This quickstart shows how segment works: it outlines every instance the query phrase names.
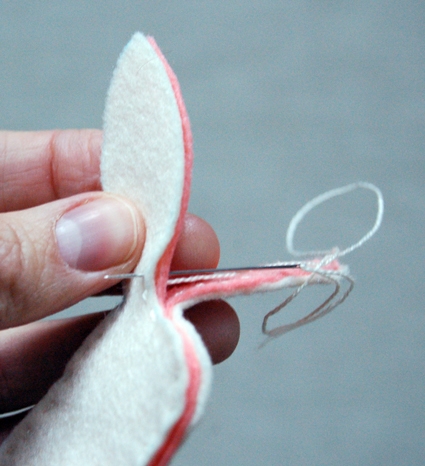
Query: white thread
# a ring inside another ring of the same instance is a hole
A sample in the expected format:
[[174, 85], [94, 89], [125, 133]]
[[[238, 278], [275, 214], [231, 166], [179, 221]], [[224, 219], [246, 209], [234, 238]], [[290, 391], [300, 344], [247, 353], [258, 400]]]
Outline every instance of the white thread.
[[183, 277], [168, 279], [167, 284], [168, 286], [189, 283], [219, 279], [226, 279], [234, 277], [236, 274], [236, 272], [228, 273], [214, 273], [202, 275], [202, 274], [198, 275], [194, 275]]
[[[334, 255], [334, 258], [341, 257], [360, 247], [374, 235], [381, 225], [384, 211], [384, 202], [382, 193], [379, 188], [372, 184], [367, 182], [357, 182], [338, 188], [326, 192], [316, 197], [303, 206], [295, 215], [292, 219], [288, 227], [286, 237], [286, 247], [289, 253], [295, 256], [321, 256]], [[332, 198], [346, 194], [360, 188], [366, 189], [375, 193], [377, 198], [377, 213], [375, 222], [371, 230], [362, 237], [358, 242], [347, 248], [341, 251], [337, 250], [329, 251], [299, 251], [294, 248], [293, 243], [296, 230], [299, 224], [312, 209]]]
[[[301, 264], [302, 269], [311, 273], [307, 280], [301, 285], [287, 298], [264, 317], [261, 331], [268, 337], [260, 346], [261, 348], [272, 339], [317, 319], [328, 313], [344, 301], [353, 289], [354, 283], [352, 278], [337, 271], [327, 270], [322, 268], [334, 260], [347, 254], [362, 246], [367, 241], [377, 232], [381, 225], [384, 211], [384, 202], [382, 192], [373, 184], [366, 182], [358, 182], [328, 191], [316, 197], [303, 206], [292, 219], [288, 227], [286, 237], [286, 245], [288, 252], [295, 256], [323, 256], [318, 263], [309, 261]], [[341, 251], [337, 247], [329, 251], [299, 251], [294, 248], [293, 243], [295, 233], [299, 224], [312, 209], [332, 198], [346, 194], [360, 188], [366, 189], [375, 193], [377, 200], [377, 213], [374, 225], [359, 241]], [[335, 285], [335, 289], [325, 301], [306, 316], [293, 323], [279, 326], [271, 330], [267, 329], [268, 319], [285, 307], [311, 282], [316, 274], [320, 275], [332, 281]], [[340, 291], [339, 279], [347, 280], [350, 285], [339, 299], [335, 300]]]
[[337, 278], [345, 278], [349, 283], [349, 287], [340, 298], [335, 301], [334, 300], [338, 295], [340, 291], [340, 286], [338, 280], [328, 276], [334, 284], [335, 288], [331, 295], [323, 302], [306, 316], [293, 323], [281, 325], [270, 330], [267, 329], [267, 323], [269, 318], [285, 307], [298, 295], [301, 290], [300, 287], [279, 305], [271, 311], [267, 313], [263, 320], [262, 331], [268, 337], [260, 346], [260, 348], [264, 347], [268, 342], [290, 331], [312, 322], [322, 317], [326, 314], [330, 312], [344, 301], [351, 292], [354, 286], [354, 282], [352, 278], [348, 276], [341, 275]]
[[300, 263], [296, 261], [290, 261], [286, 262], [279, 262], [268, 264], [261, 266], [257, 266], [250, 268], [241, 268], [226, 272], [218, 270], [216, 273], [200, 274], [184, 276], [176, 278], [172, 278], [168, 279], [167, 284], [169, 286], [188, 283], [200, 282], [213, 280], [218, 279], [228, 279], [233, 278], [238, 275], [243, 277], [245, 272], [249, 272], [261, 270], [269, 270], [275, 268], [294, 265], [299, 265]]

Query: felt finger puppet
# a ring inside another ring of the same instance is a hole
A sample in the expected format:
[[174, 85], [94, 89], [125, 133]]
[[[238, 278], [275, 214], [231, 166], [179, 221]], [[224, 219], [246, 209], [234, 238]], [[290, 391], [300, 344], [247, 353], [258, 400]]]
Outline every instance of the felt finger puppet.
[[112, 465], [117, 466], [166, 465], [189, 430], [202, 413], [211, 385], [211, 361], [202, 340], [192, 325], [183, 318], [183, 309], [204, 300], [313, 283], [330, 283], [332, 273], [345, 273], [345, 269], [333, 258], [318, 266], [243, 271], [169, 280], [170, 264], [188, 203], [192, 161], [192, 142], [188, 119], [176, 78], [153, 40], [137, 32], [121, 54], [108, 92], [104, 121], [104, 142], [102, 151], [101, 170], [103, 189], [131, 199], [140, 209], [146, 223], [146, 242], [140, 262], [135, 271], [136, 277], [129, 281], [123, 303], [97, 327], [70, 361], [63, 376], [15, 429], [0, 449], [0, 464], [4, 466]]

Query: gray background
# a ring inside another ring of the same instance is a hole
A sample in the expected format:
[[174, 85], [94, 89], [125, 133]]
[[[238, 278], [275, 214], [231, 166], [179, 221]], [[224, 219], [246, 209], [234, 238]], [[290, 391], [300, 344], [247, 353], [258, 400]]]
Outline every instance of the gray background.
[[[232, 358], [216, 368], [213, 392], [205, 416], [171, 464], [175, 465], [425, 465], [425, 410], [424, 406], [425, 316], [423, 292], [424, 224], [424, 1], [408, 1], [202, 1], [38, 1], [0, 1], [0, 127], [14, 130], [83, 127], [101, 127], [104, 98], [117, 56], [136, 29], [153, 34], [178, 75], [193, 126], [196, 153], [191, 210], [211, 222], [222, 241], [222, 266], [250, 265], [289, 258], [284, 252], [284, 232], [291, 217], [307, 200], [324, 191], [360, 179], [379, 184], [386, 198], [386, 213], [382, 230], [369, 244], [346, 258], [358, 283], [348, 301], [325, 318], [290, 333], [260, 350], [262, 315], [286, 295], [281, 293], [232, 300], [243, 325], [240, 345]], [[297, 240], [300, 247], [344, 246], [357, 239], [372, 223], [375, 208], [372, 195], [359, 192], [321, 209], [304, 223]], [[290, 321], [305, 314], [330, 291], [322, 288], [309, 290], [273, 323]]]

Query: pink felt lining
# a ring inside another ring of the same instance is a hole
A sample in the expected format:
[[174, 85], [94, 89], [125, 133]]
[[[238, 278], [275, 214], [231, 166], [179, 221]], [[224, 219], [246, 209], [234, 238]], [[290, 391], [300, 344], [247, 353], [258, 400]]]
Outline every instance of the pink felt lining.
[[[180, 114], [182, 127], [185, 157], [185, 167], [184, 182], [180, 212], [173, 236], [163, 255], [159, 261], [156, 270], [155, 281], [157, 294], [164, 307], [164, 317], [172, 321], [175, 328], [183, 340], [185, 359], [189, 375], [189, 381], [186, 393], [185, 407], [182, 415], [170, 430], [167, 437], [150, 462], [150, 466], [166, 465], [182, 441], [186, 431], [195, 413], [201, 383], [202, 369], [194, 344], [188, 335], [184, 325], [175, 318], [174, 311], [175, 306], [187, 302], [202, 301], [210, 298], [230, 296], [238, 294], [250, 293], [275, 286], [277, 288], [287, 285], [295, 286], [303, 283], [312, 273], [299, 268], [291, 269], [269, 269], [240, 272], [225, 278], [217, 277], [211, 280], [171, 286], [167, 288], [167, 284], [172, 256], [181, 230], [189, 199], [192, 162], [193, 158], [192, 147], [192, 139], [189, 120], [184, 104], [179, 85], [176, 77], [153, 38], [149, 37], [148, 40], [162, 62], [170, 80], [173, 89]], [[338, 261], [334, 261], [323, 268], [332, 271], [340, 271], [341, 267]]]
[[201, 366], [194, 345], [183, 326], [175, 320], [173, 314], [174, 304], [167, 299], [167, 284], [171, 262], [175, 247], [182, 228], [185, 214], [188, 206], [190, 191], [191, 173], [193, 160], [192, 139], [189, 120], [182, 96], [178, 80], [153, 38], [148, 36], [149, 42], [161, 60], [167, 73], [174, 92], [180, 115], [182, 128], [185, 158], [185, 164], [184, 183], [179, 217], [176, 224], [173, 236], [157, 266], [155, 280], [157, 294], [164, 307], [164, 317], [172, 321], [177, 331], [181, 336], [183, 341], [185, 358], [189, 375], [189, 382], [187, 387], [185, 408], [182, 415], [169, 432], [166, 439], [149, 463], [152, 466], [164, 465], [168, 463], [176, 449], [178, 448], [193, 417], [197, 406], [197, 400], [201, 382]]
[[186, 110], [181, 91], [177, 78], [155, 41], [151, 36], [146, 38], [160, 59], [166, 71], [171, 84], [179, 111], [181, 120], [185, 159], [185, 164], [184, 183], [179, 217], [175, 227], [174, 235], [157, 265], [155, 279], [157, 290], [157, 294], [161, 301], [165, 301], [166, 288], [170, 269], [170, 265], [177, 242], [183, 226], [184, 217], [186, 213], [189, 201], [190, 192], [191, 176], [193, 161], [192, 136], [189, 118]]
[[[167, 302], [174, 306], [180, 303], [213, 299], [218, 297], [222, 298], [242, 294], [248, 294], [267, 289], [271, 285], [276, 285], [276, 288], [287, 286], [295, 286], [299, 285], [311, 275], [311, 272], [298, 268], [288, 268], [286, 269], [271, 269], [255, 270], [236, 273], [232, 276], [210, 280], [173, 286], [169, 287], [167, 295]], [[336, 259], [322, 269], [334, 272], [344, 272], [344, 268]]]

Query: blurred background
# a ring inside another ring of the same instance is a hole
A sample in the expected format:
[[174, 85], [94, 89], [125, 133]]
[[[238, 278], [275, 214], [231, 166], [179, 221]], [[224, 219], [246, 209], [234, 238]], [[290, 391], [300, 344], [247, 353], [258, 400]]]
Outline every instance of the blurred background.
[[[241, 320], [241, 341], [233, 357], [216, 368], [213, 390], [205, 415], [174, 459], [171, 465], [423, 465], [425, 461], [425, 317], [423, 283], [425, 190], [424, 177], [425, 3], [421, 1], [271, 1], [267, 0], [213, 1], [38, 1], [0, 0], [0, 128], [13, 130], [101, 127], [105, 95], [118, 54], [137, 29], [154, 36], [178, 76], [191, 119], [196, 157], [190, 210], [208, 220], [217, 232], [222, 244], [222, 266], [242, 266], [291, 259], [284, 250], [285, 229], [293, 214], [308, 200], [326, 190], [359, 180], [374, 182], [383, 190], [386, 203], [384, 223], [378, 234], [360, 250], [345, 258], [357, 283], [348, 300], [324, 318], [281, 337], [260, 350], [262, 317], [285, 297], [285, 292], [230, 300]], [[373, 223], [376, 202], [370, 192], [356, 192], [319, 208], [301, 225], [295, 246], [305, 249], [344, 246], [356, 241]], [[325, 287], [309, 289], [270, 323], [274, 325], [290, 322], [310, 312], [331, 291]], [[111, 301], [91, 299], [68, 312], [112, 307]]]

